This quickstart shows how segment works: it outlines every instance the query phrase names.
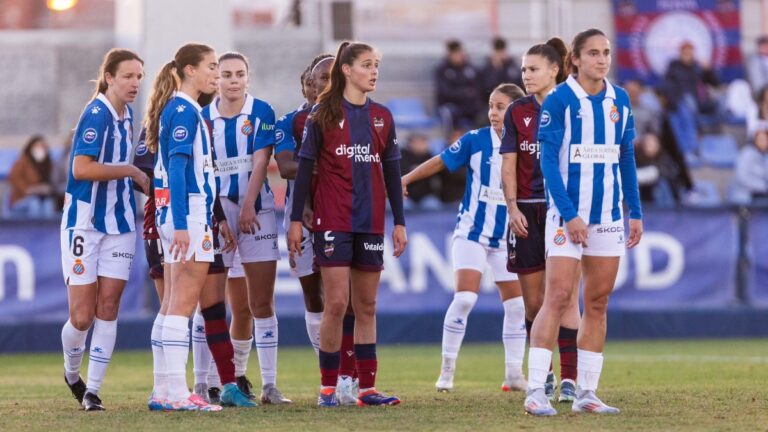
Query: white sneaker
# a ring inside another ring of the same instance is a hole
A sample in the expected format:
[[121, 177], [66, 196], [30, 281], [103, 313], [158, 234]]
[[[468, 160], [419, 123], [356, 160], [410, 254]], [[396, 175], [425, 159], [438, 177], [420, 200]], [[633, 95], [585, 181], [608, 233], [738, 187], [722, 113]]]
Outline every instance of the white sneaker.
[[557, 414], [557, 412], [552, 406], [543, 388], [538, 388], [540, 389], [529, 390], [526, 398], [524, 402], [524, 409], [526, 412], [535, 416], [553, 416]]
[[523, 375], [516, 375], [506, 376], [504, 381], [501, 387], [502, 391], [506, 392], [513, 391], [525, 391], [527, 388], [527, 381]]
[[357, 396], [358, 392], [355, 387], [355, 380], [351, 376], [342, 375], [338, 377], [336, 389], [336, 396], [340, 405], [348, 406], [349, 405], [355, 405], [357, 402]]
[[453, 380], [454, 376], [453, 371], [449, 370], [443, 370], [440, 375], [435, 385], [438, 392], [444, 393], [448, 393], [452, 391], [453, 387]]
[[578, 390], [576, 399], [573, 403], [572, 407], [572, 411], [578, 413], [614, 414], [619, 414], [620, 410], [617, 408], [609, 406], [604, 403], [596, 396], [594, 391], [586, 391]]

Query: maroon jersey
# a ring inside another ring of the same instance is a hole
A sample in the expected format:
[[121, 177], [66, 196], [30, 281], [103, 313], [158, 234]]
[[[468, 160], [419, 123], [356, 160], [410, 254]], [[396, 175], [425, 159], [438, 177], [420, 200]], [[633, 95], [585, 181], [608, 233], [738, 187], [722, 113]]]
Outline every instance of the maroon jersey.
[[530, 95], [516, 100], [508, 107], [504, 117], [504, 132], [500, 149], [500, 154], [516, 152], [517, 156], [516, 172], [517, 176], [517, 200], [545, 200], [545, 195], [543, 177], [540, 165], [540, 146], [538, 140], [538, 133], [539, 117], [541, 108], [534, 95]]

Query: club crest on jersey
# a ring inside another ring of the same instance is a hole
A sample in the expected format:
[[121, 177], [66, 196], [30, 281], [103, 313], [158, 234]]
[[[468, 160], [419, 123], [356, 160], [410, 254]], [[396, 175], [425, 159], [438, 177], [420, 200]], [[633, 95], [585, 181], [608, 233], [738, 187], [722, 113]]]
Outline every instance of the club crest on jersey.
[[180, 142], [187, 138], [188, 134], [188, 132], [186, 128], [182, 126], [179, 126], [174, 129], [172, 134], [175, 141]]
[[83, 141], [89, 144], [94, 143], [97, 137], [97, 133], [95, 129], [93, 128], [87, 128], [83, 133], [82, 137]]
[[384, 122], [383, 118], [379, 117], [374, 117], [373, 119], [373, 123], [374, 127], [378, 130], [382, 129], [384, 126]]
[[541, 112], [540, 123], [540, 127], [543, 128], [549, 125], [551, 121], [551, 116], [549, 112], [545, 110]]
[[81, 259], [76, 259], [73, 265], [72, 269], [73, 273], [77, 275], [81, 275], [85, 273], [85, 267]]
[[559, 227], [554, 237], [554, 241], [555, 245], [560, 246], [564, 245], [566, 242], [566, 237], [564, 233], [563, 227]]
[[202, 241], [202, 245], [203, 251], [207, 252], [211, 251], [212, 247], [213, 247], [213, 243], [208, 235], [206, 235]]
[[334, 252], [335, 246], [333, 243], [326, 243], [324, 247], [324, 254], [328, 257], [332, 256]]
[[458, 140], [456, 142], [452, 144], [449, 148], [449, 151], [452, 153], [458, 153], [460, 150], [461, 146], [461, 142], [462, 141]]
[[276, 144], [278, 144], [282, 142], [285, 136], [283, 131], [279, 129], [275, 131], [275, 140]]
[[613, 123], [617, 123], [620, 121], [621, 117], [618, 111], [618, 109], [615, 105], [611, 107], [611, 109], [609, 115], [610, 118]]
[[253, 134], [254, 130], [253, 126], [249, 119], [246, 119], [243, 123], [243, 124], [241, 128], [241, 132], [242, 134], [247, 136]]
[[146, 145], [144, 140], [143, 140], [138, 143], [138, 144], [136, 148], [135, 153], [137, 156], [143, 156], [147, 153], [148, 149]]

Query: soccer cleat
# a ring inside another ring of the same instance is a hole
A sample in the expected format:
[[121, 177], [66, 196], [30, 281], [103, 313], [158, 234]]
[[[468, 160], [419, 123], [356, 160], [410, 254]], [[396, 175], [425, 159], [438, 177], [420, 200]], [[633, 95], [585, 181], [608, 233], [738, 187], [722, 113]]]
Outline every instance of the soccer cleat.
[[550, 401], [555, 401], [555, 392], [557, 388], [557, 383], [553, 372], [550, 371], [547, 376], [544, 389], [547, 397]]
[[165, 405], [165, 411], [193, 411], [212, 412], [221, 411], [222, 407], [218, 405], [213, 405], [208, 403], [198, 395], [192, 394], [187, 398], [173, 402], [168, 401]]
[[84, 403], [83, 402], [84, 395], [86, 391], [86, 386], [81, 377], [79, 376], [77, 381], [73, 384], [69, 384], [65, 374], [64, 379], [69, 388], [73, 396], [78, 402], [80, 404]]
[[357, 395], [360, 391], [355, 388], [356, 381], [350, 376], [343, 375], [339, 376], [336, 388], [336, 394], [340, 404], [344, 406], [355, 405], [357, 402]]
[[501, 387], [503, 392], [518, 391], [525, 391], [527, 388], [527, 381], [524, 376], [520, 375], [510, 376], [506, 377]]
[[537, 388], [539, 389], [528, 390], [526, 398], [524, 402], [524, 409], [526, 413], [536, 416], [553, 416], [557, 414], [557, 412], [552, 406], [543, 388]]
[[620, 410], [617, 408], [609, 406], [604, 403], [596, 396], [594, 391], [578, 391], [577, 396], [572, 405], [572, 411], [578, 413], [614, 414], [619, 414]]
[[223, 390], [220, 396], [221, 404], [222, 406], [235, 407], [255, 407], [258, 405], [244, 393], [243, 393], [235, 383], [228, 383], [223, 386]]
[[237, 385], [241, 392], [247, 396], [250, 400], [255, 400], [256, 398], [252, 391], [252, 385], [248, 378], [244, 375], [239, 377], [236, 377], [236, 381]]
[[362, 407], [363, 406], [392, 406], [397, 405], [401, 402], [399, 398], [395, 396], [387, 396], [376, 391], [374, 387], [368, 390], [359, 394], [358, 396], [357, 405]]
[[165, 409], [165, 402], [161, 399], [156, 397], [155, 393], [153, 392], [152, 392], [148, 400], [147, 405], [149, 410], [152, 411], [161, 411]]
[[197, 383], [194, 387], [194, 394], [195, 394], [201, 397], [205, 401], [210, 403], [209, 393], [209, 389], [207, 384], [205, 383]]
[[104, 411], [105, 409], [100, 398], [95, 394], [88, 392], [86, 392], [83, 398], [82, 405], [85, 411]]
[[447, 393], [452, 392], [453, 386], [453, 371], [443, 370], [440, 375], [435, 385], [437, 392], [443, 393]]
[[293, 402], [289, 399], [284, 396], [274, 384], [268, 384], [263, 386], [260, 399], [263, 404], [273, 404], [277, 405], [284, 404], [292, 404]]
[[336, 393], [335, 388], [331, 387], [321, 388], [318, 398], [318, 407], [337, 407], [340, 405]]
[[573, 402], [576, 398], [576, 386], [573, 380], [569, 379], [563, 379], [560, 384], [560, 392], [558, 402]]
[[220, 404], [221, 402], [220, 393], [221, 395], [221, 390], [217, 387], [210, 387], [208, 390], [208, 397], [207, 399], [210, 404]]

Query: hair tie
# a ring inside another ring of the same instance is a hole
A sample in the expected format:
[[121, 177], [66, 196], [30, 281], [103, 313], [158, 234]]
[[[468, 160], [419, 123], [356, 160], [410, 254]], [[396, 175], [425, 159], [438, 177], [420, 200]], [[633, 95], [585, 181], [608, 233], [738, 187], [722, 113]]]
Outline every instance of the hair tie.
[[169, 63], [171, 64], [173, 68], [178, 68], [177, 66], [177, 62], [176, 64], [175, 60], [173, 60]]

